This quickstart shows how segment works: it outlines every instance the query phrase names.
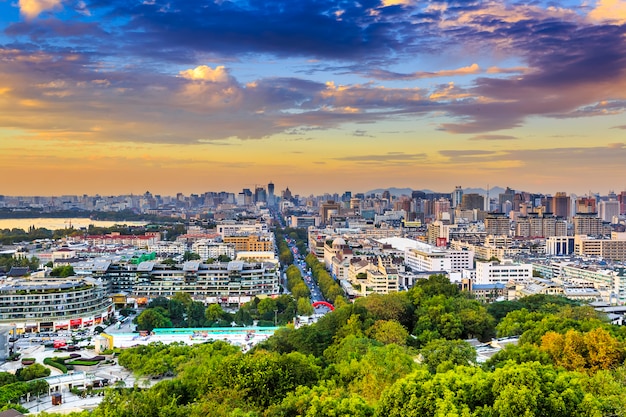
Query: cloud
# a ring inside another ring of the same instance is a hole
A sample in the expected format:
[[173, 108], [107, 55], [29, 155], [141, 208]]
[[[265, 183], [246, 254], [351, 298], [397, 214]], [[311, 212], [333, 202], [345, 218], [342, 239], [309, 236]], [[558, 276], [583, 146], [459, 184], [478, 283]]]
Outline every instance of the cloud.
[[465, 157], [486, 156], [491, 156], [496, 153], [493, 151], [471, 149], [473, 150], [440, 150], [439, 152], [442, 156], [451, 157]]
[[20, 9], [20, 13], [28, 19], [33, 19], [39, 16], [42, 12], [50, 10], [60, 9], [62, 6], [62, 0], [19, 0], [18, 5]]
[[218, 66], [214, 69], [205, 65], [201, 65], [193, 69], [183, 70], [185, 71], [180, 71], [179, 75], [184, 78], [195, 81], [205, 81], [219, 83], [223, 83], [229, 81], [229, 76], [227, 71], [224, 66]]
[[481, 135], [478, 135], [470, 138], [467, 140], [474, 141], [490, 141], [511, 140], [517, 140], [518, 138], [514, 136], [506, 135], [492, 135], [485, 134]]
[[396, 73], [394, 72], [382, 70], [373, 70], [367, 74], [376, 79], [385, 80], [411, 80], [428, 78], [449, 77], [477, 74], [482, 71], [478, 65], [475, 63], [468, 66], [451, 70], [443, 70], [432, 72], [415, 72], [407, 74]]
[[620, 126], [615, 126], [611, 128], [613, 129], [625, 129], [626, 131], [626, 125], [618, 125]]
[[377, 163], [388, 162], [407, 162], [423, 160], [427, 158], [427, 154], [423, 153], [411, 154], [406, 154], [402, 152], [389, 152], [385, 154], [367, 155], [357, 155], [334, 158], [333, 159], [341, 161], [362, 162], [373, 162]]
[[355, 130], [352, 134], [353, 136], [360, 137], [374, 137], [374, 136], [367, 133], [367, 131], [363, 130]]
[[382, 0], [382, 5], [385, 7], [400, 5], [411, 5], [413, 2], [413, 0]]
[[486, 73], [491, 74], [502, 74], [521, 73], [525, 73], [531, 70], [527, 67], [520, 67], [502, 68], [495, 66], [494, 66], [487, 68]]
[[620, 24], [626, 23], [626, 1], [622, 0], [598, 0], [594, 9], [589, 12], [588, 17], [595, 22], [610, 22]]

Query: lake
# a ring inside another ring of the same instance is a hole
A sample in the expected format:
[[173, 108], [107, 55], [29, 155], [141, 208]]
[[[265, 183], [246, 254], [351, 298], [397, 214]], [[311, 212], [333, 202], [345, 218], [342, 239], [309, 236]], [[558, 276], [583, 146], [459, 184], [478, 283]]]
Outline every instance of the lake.
[[148, 222], [136, 221], [105, 221], [93, 220], [89, 218], [73, 218], [69, 219], [63, 218], [21, 218], [17, 219], [0, 219], [0, 229], [11, 229], [15, 228], [22, 229], [26, 231], [32, 226], [36, 228], [43, 228], [51, 230], [70, 228], [70, 223], [75, 229], [86, 228], [90, 225], [93, 225], [97, 227], [110, 227], [119, 224], [125, 224], [131, 226], [139, 226], [146, 225]]

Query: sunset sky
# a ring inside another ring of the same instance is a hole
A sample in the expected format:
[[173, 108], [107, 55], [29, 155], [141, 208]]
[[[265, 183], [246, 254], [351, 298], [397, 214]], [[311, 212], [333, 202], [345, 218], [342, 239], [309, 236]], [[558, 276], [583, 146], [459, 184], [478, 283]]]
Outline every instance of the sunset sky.
[[295, 193], [358, 192], [395, 186], [451, 192], [455, 185], [466, 187], [509, 186], [517, 190], [550, 193], [561, 191], [581, 193], [626, 190], [626, 0], [532, 1], [292, 0], [202, 1], [180, 0], [0, 0], [0, 195], [117, 194], [149, 192], [165, 195], [223, 190], [236, 192], [273, 181], [278, 192], [288, 186]]

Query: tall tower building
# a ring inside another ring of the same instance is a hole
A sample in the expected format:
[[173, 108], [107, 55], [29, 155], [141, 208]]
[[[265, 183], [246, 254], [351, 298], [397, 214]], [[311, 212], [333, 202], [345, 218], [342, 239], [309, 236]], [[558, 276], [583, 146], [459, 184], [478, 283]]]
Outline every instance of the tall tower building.
[[274, 193], [275, 189], [273, 182], [269, 182], [267, 186], [267, 202], [270, 207], [272, 207], [276, 205], [275, 197]]
[[456, 186], [454, 191], [452, 194], [452, 208], [456, 208], [457, 206], [461, 204], [463, 195], [463, 190], [461, 186]]
[[479, 210], [483, 210], [485, 205], [483, 196], [479, 194], [475, 193], [468, 194], [462, 195], [461, 206], [461, 210], [471, 210], [475, 209]]
[[505, 214], [501, 213], [489, 213], [485, 218], [484, 222], [486, 235], [503, 236], [509, 236], [510, 224], [509, 218]]
[[620, 210], [620, 203], [616, 200], [610, 200], [608, 201], [601, 201], [599, 204], [599, 217], [605, 222], [613, 222], [613, 218], [619, 216]]
[[447, 199], [443, 197], [434, 202], [434, 213], [436, 220], [440, 220], [446, 217], [447, 216], [443, 213], [447, 214], [449, 220], [450, 206], [450, 201]]
[[580, 213], [573, 217], [574, 229], [574, 235], [586, 235], [597, 236], [603, 234], [603, 224], [602, 219], [598, 218], [595, 213]]
[[[498, 210], [502, 210], [503, 205], [506, 201], [510, 201], [513, 205], [515, 198], [515, 190], [511, 189], [512, 188], [507, 187], [504, 192], [499, 194], [499, 205]], [[512, 206], [515, 207], [516, 209], [516, 206]]]
[[564, 192], [557, 192], [553, 198], [554, 215], [567, 219], [570, 217], [570, 197]]
[[337, 215], [341, 214], [341, 206], [339, 203], [335, 203], [335, 201], [330, 200], [320, 205], [320, 216], [323, 223], [326, 224], [330, 218], [330, 216], [334, 214]]
[[576, 214], [581, 213], [588, 214], [593, 213], [597, 213], [596, 206], [596, 199], [593, 197], [580, 197], [576, 199]]
[[622, 191], [617, 197], [617, 199], [620, 204], [620, 213], [621, 215], [626, 214], [626, 191]]

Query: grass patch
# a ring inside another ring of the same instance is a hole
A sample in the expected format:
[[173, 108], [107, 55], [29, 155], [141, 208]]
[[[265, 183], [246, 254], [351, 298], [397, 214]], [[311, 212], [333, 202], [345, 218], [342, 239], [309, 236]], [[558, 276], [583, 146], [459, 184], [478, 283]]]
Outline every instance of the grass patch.
[[99, 363], [99, 361], [87, 360], [77, 360], [66, 363], [69, 365], [78, 366], [89, 366], [98, 365]]

